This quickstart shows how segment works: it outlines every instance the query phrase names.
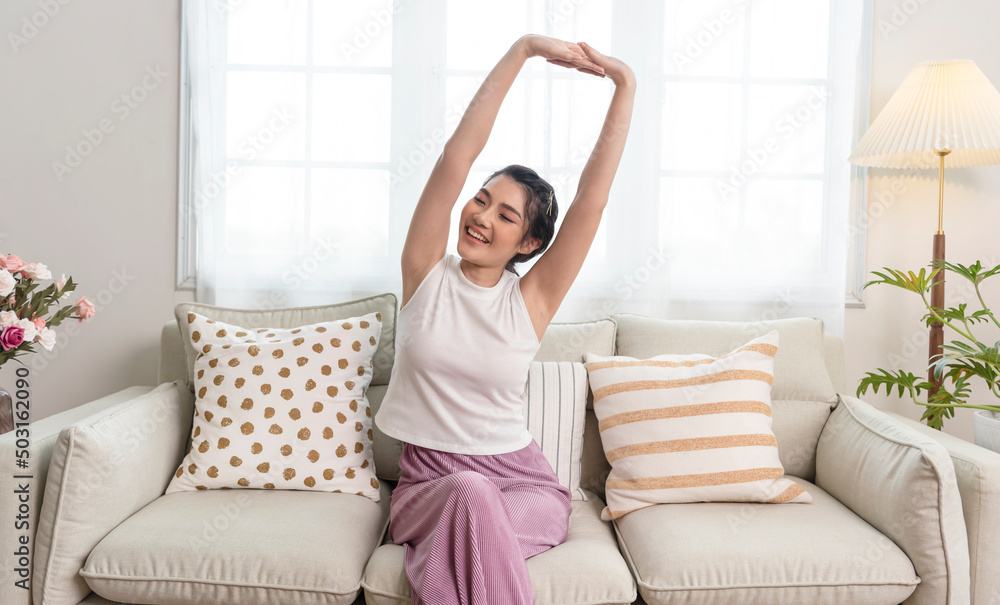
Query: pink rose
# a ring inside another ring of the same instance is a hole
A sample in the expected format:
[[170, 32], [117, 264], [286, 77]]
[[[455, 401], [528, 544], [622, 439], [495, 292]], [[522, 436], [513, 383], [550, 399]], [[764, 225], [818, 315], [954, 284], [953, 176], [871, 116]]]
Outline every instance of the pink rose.
[[5, 257], [0, 263], [0, 267], [4, 268], [12, 273], [21, 269], [25, 264], [22, 259], [15, 255], [10, 255]]
[[0, 345], [5, 351], [13, 349], [17, 347], [23, 342], [24, 330], [23, 328], [11, 325], [4, 328], [0, 336]]
[[86, 319], [90, 319], [96, 314], [95, 307], [84, 295], [73, 304], [79, 307], [76, 316], [79, 320], [81, 322]]
[[41, 317], [39, 317], [32, 320], [33, 323], [39, 331], [45, 327], [45, 319]]

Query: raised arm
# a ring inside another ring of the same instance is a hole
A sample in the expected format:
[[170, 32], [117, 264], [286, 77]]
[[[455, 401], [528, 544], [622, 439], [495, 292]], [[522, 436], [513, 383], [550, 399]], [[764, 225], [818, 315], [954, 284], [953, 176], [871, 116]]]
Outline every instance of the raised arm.
[[[450, 226], [451, 213], [465, 183], [472, 165], [487, 143], [501, 105], [514, 80], [525, 62], [533, 53], [528, 50], [538, 45], [539, 36], [526, 35], [516, 41], [487, 76], [465, 111], [455, 131], [447, 141], [433, 168], [412, 216], [401, 258], [403, 285], [403, 298], [401, 306], [406, 303], [426, 274], [445, 254]], [[565, 61], [568, 66], [600, 70], [576, 45], [546, 38], [545, 57]]]
[[[595, 236], [610, 195], [610, 189], [621, 159], [631, 120], [637, 79], [631, 69], [620, 60], [600, 53], [585, 43], [579, 42], [588, 57], [604, 70], [605, 75], [614, 83], [615, 89], [597, 142], [581, 174], [576, 194], [551, 245], [521, 279], [522, 295], [535, 302], [535, 306], [545, 311], [544, 317], [550, 322], [579, 272]], [[549, 60], [554, 63], [564, 64], [557, 60]]]

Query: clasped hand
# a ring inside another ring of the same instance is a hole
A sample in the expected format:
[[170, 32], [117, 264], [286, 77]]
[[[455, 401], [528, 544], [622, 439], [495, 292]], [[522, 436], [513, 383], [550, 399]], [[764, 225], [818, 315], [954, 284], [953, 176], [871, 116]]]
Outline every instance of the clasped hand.
[[529, 34], [522, 37], [518, 42], [523, 44], [528, 57], [541, 56], [551, 63], [601, 77], [609, 77], [617, 87], [626, 84], [634, 84], [635, 76], [631, 69], [621, 60], [598, 52], [585, 42], [574, 43], [535, 34]]

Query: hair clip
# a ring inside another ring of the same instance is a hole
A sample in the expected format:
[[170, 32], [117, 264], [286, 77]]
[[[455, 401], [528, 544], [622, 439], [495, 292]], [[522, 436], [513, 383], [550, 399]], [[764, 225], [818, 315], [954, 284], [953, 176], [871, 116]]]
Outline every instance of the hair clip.
[[553, 198], [554, 191], [550, 190], [549, 203], [547, 213], [549, 215], [551, 215], [551, 211]]

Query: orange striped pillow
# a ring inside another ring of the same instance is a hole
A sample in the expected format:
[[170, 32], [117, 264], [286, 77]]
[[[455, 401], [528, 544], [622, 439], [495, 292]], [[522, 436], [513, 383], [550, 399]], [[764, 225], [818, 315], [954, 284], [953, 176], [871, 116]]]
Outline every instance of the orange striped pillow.
[[586, 364], [604, 450], [612, 469], [606, 483], [606, 504], [601, 519], [610, 520], [650, 505], [664, 503], [736, 501], [811, 503], [811, 495], [784, 475], [772, 426], [770, 393], [773, 380], [774, 357], [777, 352], [778, 331], [772, 331], [718, 358], [705, 355], [662, 355], [643, 360], [622, 356], [604, 357], [587, 353]]

